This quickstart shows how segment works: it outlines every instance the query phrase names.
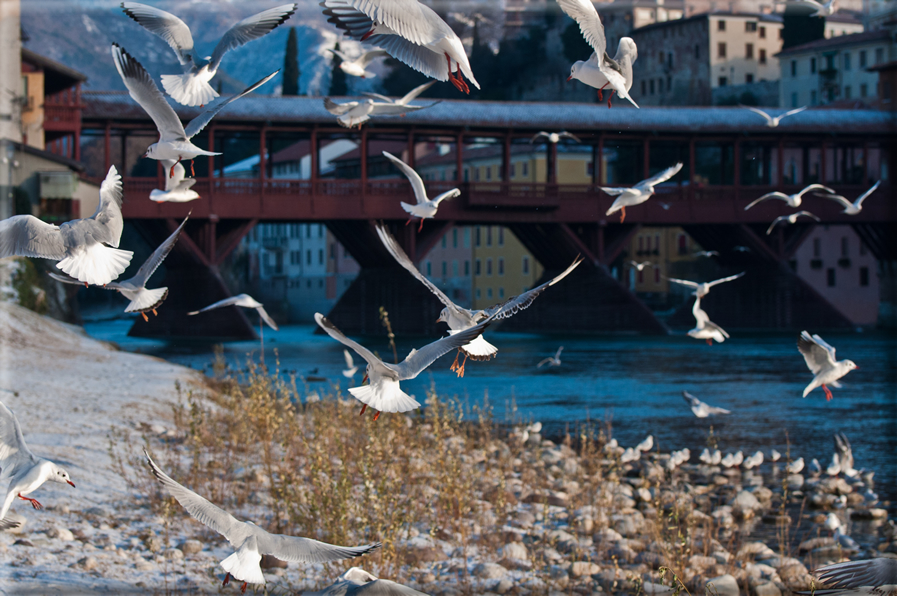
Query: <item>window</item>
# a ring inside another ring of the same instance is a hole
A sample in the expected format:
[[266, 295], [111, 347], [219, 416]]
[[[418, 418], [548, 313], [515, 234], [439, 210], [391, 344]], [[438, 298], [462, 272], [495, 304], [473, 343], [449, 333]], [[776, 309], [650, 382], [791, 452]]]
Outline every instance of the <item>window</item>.
[[827, 268], [827, 287], [835, 287], [836, 283], [836, 272], [834, 268]]
[[312, 225], [311, 224], [307, 224], [305, 225], [306, 231], [306, 238], [311, 238], [311, 229]]
[[817, 58], [813, 57], [810, 60], [810, 74], [816, 74], [816, 70], [817, 64], [816, 59]]
[[644, 282], [644, 271], [642, 270], [640, 271], [638, 271], [637, 278], [638, 283], [641, 284]]
[[465, 167], [463, 171], [463, 180], [466, 182], [470, 181], [469, 180], [469, 168], [467, 168]]
[[525, 177], [529, 176], [528, 175], [528, 162], [523, 162], [522, 167], [522, 175]]
[[660, 268], [658, 267], [654, 267], [654, 282], [655, 284], [659, 284], [661, 280], [660, 279]]
[[866, 83], [862, 83], [861, 85], [860, 83], [860, 97], [863, 98], [867, 97], [868, 93], [868, 86]]
[[650, 90], [649, 92], [652, 96], [655, 92], [655, 83], [654, 79], [651, 79], [649, 82], [649, 88]]
[[324, 263], [324, 249], [319, 249], [319, 265], [323, 265]]
[[719, 87], [723, 87], [727, 85], [727, 77], [719, 77], [718, 81], [718, 85]]
[[492, 246], [492, 226], [486, 226], [486, 246]]
[[749, 73], [748, 72], [745, 76], [745, 83], [749, 84], [752, 83], [753, 83], [753, 74]]
[[480, 179], [480, 167], [474, 167], [474, 181], [479, 181]]
[[453, 248], [457, 248], [458, 246], [458, 232], [457, 228], [456, 228], [452, 230], [452, 240]]
[[844, 88], [844, 98], [847, 99], [851, 99], [852, 97], [852, 93], [851, 86], [847, 84]]
[[758, 60], [759, 64], [767, 64], [767, 54], [765, 49], [760, 49], [759, 52], [758, 56]]
[[718, 31], [725, 31], [726, 29], [726, 23], [724, 20], [720, 19], [718, 22], [718, 26], [717, 27]]
[[759, 29], [759, 38], [764, 39], [766, 38], [766, 29], [764, 26], [760, 26]]
[[677, 251], [679, 255], [683, 255], [687, 254], [687, 238], [685, 234], [679, 234], [677, 240]]
[[663, 79], [661, 78], [659, 78], [657, 82], [658, 84], [658, 91], [659, 93], [663, 93], [664, 88], [663, 85]]
[[503, 246], [504, 244], [504, 228], [499, 226], [498, 231], [498, 246]]
[[884, 49], [882, 48], [876, 48], [875, 51], [875, 63], [876, 65], [882, 63], [884, 60]]
[[861, 50], [859, 53], [859, 68], [861, 69], [866, 68], [867, 64], [867, 55], [866, 50]]
[[747, 43], [745, 46], [745, 58], [748, 60], [753, 60], [754, 56], [754, 45], [751, 43]]
[[475, 275], [480, 277], [481, 273], [481, 261], [480, 259], [476, 259], [475, 264]]
[[813, 238], [813, 256], [818, 259], [821, 255], [821, 242], [820, 238]]
[[486, 276], [491, 276], [492, 274], [492, 260], [493, 259], [490, 258], [486, 259]]
[[323, 237], [324, 225], [322, 224], [318, 224], [318, 238], [322, 238]]
[[697, 44], [694, 47], [694, 57], [696, 60], [701, 58], [700, 57], [700, 46], [701, 45]]
[[841, 257], [843, 258], [847, 258], [849, 257], [848, 250], [848, 238], [846, 237], [842, 237], [841, 240]]
[[867, 254], [867, 249], [865, 245], [861, 240], [859, 243], [859, 256], [866, 256]]
[[498, 259], [497, 268], [498, 266], [497, 272], [499, 276], [503, 276], [504, 274], [504, 261], [503, 257]]
[[490, 288], [487, 288], [487, 298], [492, 299], [493, 297], [493, 290], [490, 286]]
[[811, 90], [810, 98], [810, 102], [812, 106], [816, 106], [817, 104], [817, 94], [816, 90]]
[[756, 32], [757, 30], [757, 23], [755, 22], [748, 21], [746, 22], [745, 23], [745, 32]]
[[529, 274], [529, 260], [528, 256], [523, 256], [522, 261], [522, 273], [525, 274]]
[[793, 108], [797, 108], [798, 106], [798, 93], [796, 92], [792, 92], [791, 97], [791, 107]]
[[511, 163], [510, 166], [510, 177], [513, 178], [516, 176], [516, 172], [515, 163]]
[[427, 261], [426, 264], [426, 274], [428, 277], [432, 275], [432, 265], [430, 261]]
[[475, 230], [475, 246], [480, 248], [481, 244], [481, 227], [477, 226]]
[[868, 267], [861, 267], [859, 270], [859, 284], [861, 287], [865, 287], [869, 286], [869, 271]]
[[791, 60], [791, 74], [792, 78], [797, 76], [797, 61], [795, 60]]
[[727, 53], [726, 44], [725, 42], [718, 42], [718, 58], [726, 58]]
[[641, 253], [644, 251], [644, 237], [642, 236], [638, 236], [638, 252]]
[[661, 65], [663, 65], [664, 61], [664, 53], [663, 51], [659, 51], [658, 56], [658, 60]]
[[485, 177], [488, 182], [492, 179], [492, 166], [487, 166], [485, 169], [485, 173], [486, 173]]
[[846, 72], [847, 71], [851, 70], [851, 56], [849, 52], [845, 52], [843, 55], [843, 68]]
[[655, 241], [654, 248], [655, 252], [659, 252], [660, 248], [660, 234], [656, 234], [655, 237]]
[[641, 83], [641, 92], [642, 96], [647, 95], [647, 84], [646, 80], [642, 80]]
[[499, 287], [498, 290], [498, 297], [500, 298], [504, 298], [505, 294], [504, 289], [503, 287]]
[[443, 278], [447, 277], [447, 263], [446, 261], [442, 261], [441, 266], [442, 276]]
[[447, 246], [447, 238], [444, 234], [443, 237], [441, 239], [441, 246], [442, 248], [446, 248]]
[[476, 290], [476, 295], [477, 299], [481, 298], [481, 290], [482, 289], [478, 288]]
[[311, 266], [312, 262], [312, 251], [307, 249], [306, 254], [306, 264]]
[[464, 264], [464, 275], [469, 277], [470, 273], [470, 261], [465, 259]]

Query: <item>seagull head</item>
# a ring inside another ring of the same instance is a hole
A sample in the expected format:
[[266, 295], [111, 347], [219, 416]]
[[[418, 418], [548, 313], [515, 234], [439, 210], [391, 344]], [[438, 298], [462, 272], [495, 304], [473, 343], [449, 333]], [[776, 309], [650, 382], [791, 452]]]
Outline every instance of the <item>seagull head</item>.
[[577, 61], [571, 66], [571, 70], [570, 74], [566, 80], [569, 82], [573, 79], [579, 80], [578, 74], [583, 68], [586, 63], [585, 61]]
[[437, 323], [441, 322], [448, 323], [449, 318], [448, 307], [445, 307], [441, 312], [439, 316], [436, 321], [436, 323]]
[[859, 369], [858, 365], [857, 365], [852, 361], [847, 359], [844, 363], [848, 370], [850, 370]]
[[68, 472], [64, 469], [54, 464], [53, 474], [49, 479], [59, 483], [66, 483], [74, 487], [76, 486], [71, 480]]
[[153, 143], [155, 144], [150, 145], [144, 155], [145, 158], [157, 159], [157, 147], [158, 143]]

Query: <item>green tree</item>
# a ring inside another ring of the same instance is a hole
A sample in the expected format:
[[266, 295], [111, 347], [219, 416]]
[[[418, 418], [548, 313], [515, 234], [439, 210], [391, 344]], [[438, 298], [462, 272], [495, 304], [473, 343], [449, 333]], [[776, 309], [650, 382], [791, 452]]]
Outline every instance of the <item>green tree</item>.
[[283, 71], [283, 76], [282, 95], [287, 96], [294, 96], [299, 95], [299, 87], [300, 71], [298, 61], [298, 46], [297, 35], [295, 27], [291, 27], [288, 36]]
[[[335, 53], [333, 56], [333, 62], [329, 92], [329, 96], [344, 96], [348, 94], [348, 89], [347, 80], [345, 72], [339, 67], [342, 61]], [[334, 48], [335, 52], [340, 50], [339, 42], [337, 42]]]

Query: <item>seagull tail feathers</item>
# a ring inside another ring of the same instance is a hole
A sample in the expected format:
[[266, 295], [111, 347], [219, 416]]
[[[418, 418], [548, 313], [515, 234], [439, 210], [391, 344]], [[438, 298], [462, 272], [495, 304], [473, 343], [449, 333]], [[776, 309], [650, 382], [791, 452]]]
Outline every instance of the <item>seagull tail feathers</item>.
[[473, 360], [478, 361], [484, 361], [492, 359], [498, 353], [498, 348], [486, 341], [482, 336], [478, 336], [474, 340], [462, 347], [462, 351]]
[[221, 567], [235, 578], [239, 580], [254, 584], [265, 584], [265, 579], [260, 567], [261, 556], [257, 551], [241, 548], [220, 562]]
[[420, 403], [400, 389], [399, 384], [395, 383], [389, 383], [385, 386], [375, 385], [366, 385], [347, 389], [355, 398], [374, 409], [379, 411], [392, 413], [409, 411], [420, 407]]
[[97, 285], [105, 285], [118, 277], [128, 266], [133, 256], [133, 252], [124, 250], [107, 247], [101, 244], [95, 244], [86, 249], [66, 258], [57, 263], [57, 267], [66, 273], [82, 282]]
[[146, 290], [139, 293], [131, 302], [124, 311], [128, 313], [137, 312], [142, 312], [158, 308], [168, 295], [168, 287], [163, 287], [158, 289]]
[[207, 81], [190, 73], [179, 75], [161, 75], [161, 81], [164, 89], [172, 98], [180, 104], [187, 106], [196, 106], [207, 105], [220, 95], [211, 87]]

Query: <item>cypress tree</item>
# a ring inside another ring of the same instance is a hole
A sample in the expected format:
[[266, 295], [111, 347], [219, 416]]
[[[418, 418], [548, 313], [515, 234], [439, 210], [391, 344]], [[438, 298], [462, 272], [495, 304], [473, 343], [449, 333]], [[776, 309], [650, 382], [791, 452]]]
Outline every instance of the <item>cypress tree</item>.
[[289, 33], [287, 41], [283, 72], [282, 96], [292, 96], [299, 95], [299, 85], [300, 71], [298, 63], [298, 47], [297, 36], [295, 27], [291, 27]]
[[[338, 55], [333, 54], [333, 61], [329, 94], [331, 96], [344, 96], [348, 94], [348, 88], [346, 75], [339, 66], [341, 65], [341, 60]], [[335, 52], [340, 50], [339, 42], [337, 42], [334, 48]]]

